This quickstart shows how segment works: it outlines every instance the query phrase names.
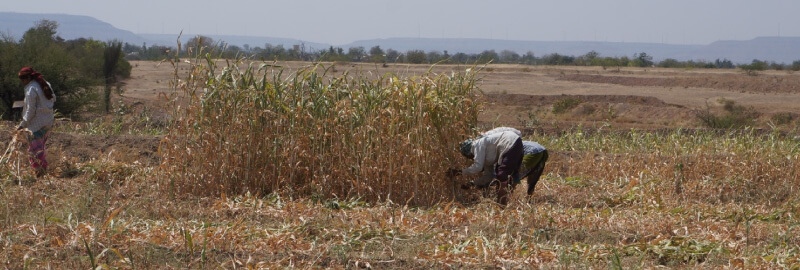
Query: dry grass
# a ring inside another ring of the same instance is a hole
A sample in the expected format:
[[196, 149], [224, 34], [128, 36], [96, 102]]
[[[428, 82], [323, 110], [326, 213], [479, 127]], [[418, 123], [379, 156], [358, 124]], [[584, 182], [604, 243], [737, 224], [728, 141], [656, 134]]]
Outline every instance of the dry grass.
[[283, 195], [216, 197], [184, 195], [172, 199], [161, 181], [152, 177], [157, 169], [102, 160], [76, 165], [83, 173], [76, 179], [48, 179], [25, 185], [4, 186], [0, 260], [10, 268], [85, 268], [94, 264], [108, 268], [313, 268], [371, 267], [376, 268], [557, 268], [652, 268], [657, 266], [703, 268], [791, 268], [800, 265], [800, 238], [797, 232], [800, 199], [792, 189], [797, 186], [800, 154], [796, 137], [752, 132], [719, 133], [699, 131], [647, 132], [591, 132], [575, 129], [556, 135], [537, 134], [530, 138], [547, 145], [554, 151], [545, 176], [530, 203], [519, 192], [506, 210], [473, 194], [459, 194], [459, 201], [418, 208], [390, 203], [375, 204], [356, 199], [325, 199], [308, 196], [292, 197]]
[[468, 70], [464, 73], [438, 74], [428, 73], [417, 77], [403, 78], [390, 74], [381, 75], [355, 74], [330, 75], [323, 65], [315, 65], [292, 71], [266, 64], [237, 62], [218, 67], [213, 59], [198, 59], [190, 64], [191, 75], [186, 78], [176, 78], [175, 84], [187, 99], [175, 99], [189, 103], [173, 112], [174, 124], [165, 140], [163, 169], [173, 188], [180, 193], [205, 194], [267, 194], [275, 192], [292, 195], [319, 196], [326, 198], [363, 198], [369, 201], [388, 200], [428, 205], [453, 198], [454, 184], [446, 180], [443, 171], [464, 160], [457, 157], [456, 144], [470, 134], [477, 121], [478, 105], [474, 88], [476, 71]]
[[0, 159], [0, 176], [8, 182], [20, 184], [24, 181], [31, 180], [34, 176], [30, 168], [29, 162], [28, 160], [30, 156], [27, 149], [28, 145], [28, 137], [30, 132], [26, 130], [15, 130], [11, 132], [11, 139], [7, 144]]
[[[249, 91], [209, 91], [193, 97], [200, 101], [212, 94], [224, 97], [201, 106], [190, 105], [168, 135], [167, 158], [159, 168], [104, 159], [68, 163], [72, 178], [49, 178], [18, 183], [11, 161], [0, 164], [2, 181], [0, 203], [0, 264], [9, 269], [100, 269], [335, 268], [391, 268], [414, 269], [449, 268], [579, 268], [648, 269], [652, 268], [765, 269], [800, 267], [799, 197], [794, 189], [800, 184], [800, 135], [797, 130], [777, 132], [752, 130], [712, 131], [700, 130], [614, 131], [574, 128], [557, 132], [528, 134], [526, 139], [538, 141], [552, 152], [533, 199], [523, 198], [521, 188], [505, 210], [476, 193], [457, 190], [454, 201], [434, 202], [452, 198], [451, 181], [423, 174], [463, 159], [448, 156], [445, 163], [407, 165], [389, 162], [398, 157], [383, 157], [376, 144], [423, 161], [436, 155], [458, 155], [450, 143], [470, 130], [465, 123], [455, 127], [451, 137], [434, 138], [435, 146], [413, 144], [423, 131], [408, 123], [430, 123], [434, 117], [420, 117], [424, 110], [398, 118], [356, 118], [377, 128], [353, 129], [353, 116], [397, 116], [424, 107], [424, 86], [452, 81], [453, 76], [365, 80], [360, 77], [325, 77], [311, 69], [272, 76], [271, 89], [303, 89], [270, 102], [260, 130], [251, 120], [234, 113], [255, 109], [233, 101], [255, 100]], [[347, 96], [361, 102], [333, 101], [318, 111], [309, 103], [319, 104], [312, 89], [323, 89], [339, 78], [343, 90], [377, 90], [400, 81], [418, 106], [378, 105], [369, 115], [364, 107], [379, 91]], [[271, 145], [279, 142], [283, 152], [260, 146], [248, 148], [266, 157], [292, 159], [277, 166], [267, 162], [257, 180], [246, 180], [247, 154], [241, 143]], [[419, 189], [435, 189], [412, 204], [394, 198], [409, 198], [415, 182]], [[260, 74], [251, 69], [238, 71], [231, 66], [220, 74]], [[340, 167], [337, 159], [356, 166], [325, 170], [326, 161]], [[218, 80], [233, 85], [243, 81], [232, 75]], [[391, 133], [384, 123], [406, 124]], [[373, 168], [390, 166], [388, 178]], [[373, 190], [352, 180], [372, 181]], [[277, 192], [259, 187], [283, 184]], [[358, 154], [355, 164], [342, 151]], [[195, 77], [209, 79], [200, 73], [211, 69], [199, 68]], [[393, 196], [384, 200], [389, 183]], [[322, 138], [325, 144], [313, 143], [311, 139]], [[182, 86], [201, 81], [184, 80]], [[474, 117], [474, 111], [465, 110], [467, 117]], [[323, 124], [341, 119], [340, 125]], [[280, 109], [293, 114], [276, 114]]]

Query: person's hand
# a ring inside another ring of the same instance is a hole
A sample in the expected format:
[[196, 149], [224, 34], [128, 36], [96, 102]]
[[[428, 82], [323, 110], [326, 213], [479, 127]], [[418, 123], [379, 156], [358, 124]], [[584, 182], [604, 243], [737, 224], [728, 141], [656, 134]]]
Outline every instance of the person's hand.
[[452, 168], [451, 168], [447, 170], [446, 175], [449, 177], [453, 177], [457, 176], [461, 174], [461, 170]]
[[509, 202], [509, 195], [510, 191], [509, 186], [509, 182], [499, 182], [499, 186], [497, 190], [497, 202], [503, 207], [505, 207]]
[[468, 190], [472, 189], [476, 187], [474, 183], [471, 181], [465, 184], [461, 184], [460, 187], [460, 188], [464, 190]]

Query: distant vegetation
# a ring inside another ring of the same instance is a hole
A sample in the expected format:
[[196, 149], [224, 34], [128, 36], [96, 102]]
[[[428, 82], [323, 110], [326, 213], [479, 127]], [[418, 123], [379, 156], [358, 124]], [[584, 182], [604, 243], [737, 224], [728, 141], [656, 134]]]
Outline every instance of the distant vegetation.
[[67, 115], [93, 108], [99, 96], [99, 89], [94, 88], [103, 86], [106, 81], [114, 82], [107, 76], [125, 78], [130, 76], [131, 66], [124, 58], [117, 57], [108, 61], [115, 62], [113, 72], [109, 73], [104, 68], [104, 54], [113, 43], [87, 39], [65, 40], [56, 35], [59, 24], [53, 21], [41, 20], [33, 27], [26, 31], [21, 40], [14, 40], [7, 36], [0, 40], [0, 113], [3, 119], [8, 119], [12, 118], [11, 109], [13, 102], [24, 99], [23, 86], [17, 76], [17, 72], [23, 67], [28, 66], [32, 67], [44, 75], [45, 79], [52, 85], [57, 97], [55, 108], [61, 115]]
[[[242, 46], [228, 45], [204, 36], [196, 36], [187, 41], [181, 54], [185, 54], [203, 47], [209, 49], [214, 57], [233, 59], [240, 57], [264, 61], [323, 61], [334, 62], [338, 61], [355, 62], [428, 64], [440, 63], [465, 64], [504, 63], [509, 64], [580, 66], [601, 66], [605, 68], [622, 67], [704, 68], [716, 68], [733, 69], [739, 67], [749, 74], [756, 74], [755, 71], [768, 69], [800, 71], [800, 60], [788, 64], [753, 60], [753, 64], [737, 65], [727, 59], [718, 59], [712, 62], [701, 60], [680, 61], [675, 59], [668, 59], [658, 62], [653, 61], [653, 56], [643, 52], [635, 54], [630, 57], [604, 57], [594, 50], [579, 56], [564, 55], [556, 53], [537, 56], [531, 51], [522, 54], [509, 50], [503, 50], [498, 53], [494, 50], [488, 50], [475, 54], [468, 54], [459, 52], [412, 50], [402, 52], [389, 48], [373, 47], [368, 50], [363, 47], [354, 47], [346, 49], [332, 46], [327, 49], [317, 50], [308, 50], [301, 44], [287, 48], [282, 45], [265, 44], [253, 47], [246, 45]], [[141, 46], [126, 43], [123, 48], [129, 60], [163, 60], [174, 47], [154, 46], [148, 47], [145, 43]]]

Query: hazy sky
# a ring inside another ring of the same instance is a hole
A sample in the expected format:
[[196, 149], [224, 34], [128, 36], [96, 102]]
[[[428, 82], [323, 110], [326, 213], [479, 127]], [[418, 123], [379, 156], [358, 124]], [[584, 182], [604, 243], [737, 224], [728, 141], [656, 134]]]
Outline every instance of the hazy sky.
[[523, 0], [409, 0], [396, 1], [380, 0], [297, 0], [275, 1], [240, 0], [138, 0], [41, 0], [25, 4], [15, 1], [1, 0], [0, 11], [28, 13], [60, 13], [90, 16], [135, 33], [176, 34], [182, 30], [186, 34], [267, 36], [299, 39], [338, 45], [364, 39], [399, 37], [458, 38], [479, 38], [544, 41], [585, 41], [652, 42], [680, 44], [705, 44], [718, 40], [745, 40], [760, 36], [800, 36], [800, 1], [796, 0], [555, 0], [545, 1]]

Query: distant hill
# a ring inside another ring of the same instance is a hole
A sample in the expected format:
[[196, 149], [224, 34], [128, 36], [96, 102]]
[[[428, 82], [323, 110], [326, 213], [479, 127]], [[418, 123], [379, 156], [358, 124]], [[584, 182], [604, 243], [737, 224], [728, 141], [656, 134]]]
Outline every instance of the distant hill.
[[[473, 54], [489, 50], [497, 51], [510, 50], [522, 54], [531, 51], [537, 56], [555, 53], [573, 56], [578, 56], [594, 50], [602, 56], [618, 57], [623, 56], [633, 57], [634, 54], [645, 52], [657, 61], [671, 58], [683, 61], [690, 60], [698, 60], [713, 61], [717, 59], [728, 59], [738, 64], [749, 63], [754, 59], [788, 64], [800, 59], [800, 37], [760, 37], [749, 40], [739, 41], [719, 41], [706, 45], [687, 45], [648, 43], [568, 41], [527, 41], [479, 39], [415, 38], [397, 38], [362, 40], [335, 46], [347, 49], [351, 47], [363, 47], [367, 50], [377, 45], [384, 49], [392, 49], [402, 52], [410, 50], [438, 51], [452, 54], [460, 52]], [[0, 32], [18, 40], [37, 21], [44, 19], [52, 20], [59, 23], [58, 35], [65, 39], [88, 38], [104, 41], [115, 39], [138, 45], [145, 43], [153, 45], [175, 46], [179, 34], [135, 34], [129, 31], [116, 28], [109, 24], [87, 16], [82, 16], [59, 14], [31, 14], [0, 12]], [[288, 38], [218, 35], [205, 35], [215, 40], [238, 46], [263, 47], [268, 43], [275, 46], [281, 45], [288, 49], [295, 45], [303, 45], [309, 51], [326, 49], [332, 45]], [[181, 38], [181, 42], [185, 42], [195, 34], [184, 34]]]
[[[87, 16], [60, 14], [33, 14], [6, 12], [0, 12], [0, 32], [6, 34], [15, 39], [21, 39], [22, 35], [39, 21], [43, 19], [59, 22], [58, 35], [64, 39], [91, 38], [97, 40], [105, 41], [117, 39], [129, 43], [139, 45], [145, 43], [152, 45], [175, 46], [178, 38], [179, 33], [171, 34], [135, 34], [129, 31], [116, 28], [110, 24]], [[241, 36], [225, 35], [205, 35], [217, 41], [222, 41], [229, 44], [241, 47], [247, 44], [253, 47], [264, 47], [266, 43], [274, 45], [282, 45], [287, 48], [296, 45], [304, 44], [307, 50], [315, 50], [326, 49], [331, 45], [287, 38]], [[183, 34], [180, 41], [185, 42], [196, 35], [190, 34]]]
[[800, 59], [800, 37], [760, 37], [749, 40], [741, 41], [718, 41], [689, 52], [681, 58], [700, 59], [707, 59], [711, 60], [719, 58], [727, 58], [735, 62], [744, 63], [751, 63], [753, 59], [772, 61], [789, 64]]
[[116, 28], [110, 24], [87, 16], [83, 16], [60, 14], [28, 14], [22, 13], [0, 12], [0, 31], [16, 39], [21, 39], [24, 32], [34, 26], [36, 22], [45, 19], [58, 22], [59, 26], [57, 35], [67, 40], [81, 38], [90, 38], [101, 41], [120, 40], [134, 44], [140, 44], [145, 41], [143, 38], [129, 31]]

